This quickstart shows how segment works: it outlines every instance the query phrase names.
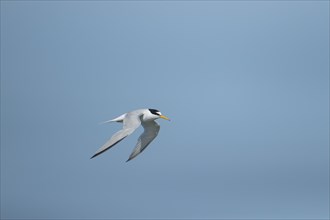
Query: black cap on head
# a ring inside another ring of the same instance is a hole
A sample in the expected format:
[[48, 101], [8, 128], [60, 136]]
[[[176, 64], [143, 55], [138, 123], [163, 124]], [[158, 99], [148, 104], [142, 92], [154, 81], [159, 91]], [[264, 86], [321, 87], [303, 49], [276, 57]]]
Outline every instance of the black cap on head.
[[160, 111], [155, 109], [149, 109], [149, 110], [152, 114], [160, 116]]

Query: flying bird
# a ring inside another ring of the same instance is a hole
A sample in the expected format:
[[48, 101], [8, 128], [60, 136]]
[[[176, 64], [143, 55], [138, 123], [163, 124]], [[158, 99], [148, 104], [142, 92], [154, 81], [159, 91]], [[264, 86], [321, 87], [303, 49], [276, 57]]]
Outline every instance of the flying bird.
[[114, 122], [118, 122], [123, 123], [123, 128], [112, 136], [103, 146], [99, 148], [96, 152], [91, 158], [91, 159], [103, 153], [112, 147], [131, 134], [142, 124], [144, 131], [140, 136], [136, 145], [131, 154], [126, 162], [130, 161], [142, 152], [154, 139], [158, 134], [160, 128], [159, 124], [154, 120], [161, 118], [167, 120], [171, 120], [165, 116], [161, 114], [161, 112], [155, 109], [139, 109], [121, 115], [114, 119], [106, 121], [103, 123]]

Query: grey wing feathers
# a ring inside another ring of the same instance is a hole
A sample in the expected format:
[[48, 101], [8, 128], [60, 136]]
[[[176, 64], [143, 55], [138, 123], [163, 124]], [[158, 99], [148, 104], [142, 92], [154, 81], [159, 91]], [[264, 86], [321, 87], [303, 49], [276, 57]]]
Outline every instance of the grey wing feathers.
[[123, 120], [123, 129], [114, 134], [111, 138], [111, 139], [106, 142], [103, 146], [99, 148], [95, 154], [91, 157], [91, 159], [101, 154], [112, 147], [118, 143], [126, 137], [133, 133], [140, 125], [141, 124], [140, 115], [133, 114], [129, 114], [129, 112]]
[[139, 138], [137, 143], [131, 154], [129, 158], [126, 162], [130, 161], [143, 151], [154, 139], [157, 136], [160, 129], [160, 127], [156, 121], [148, 121], [150, 122], [146, 122], [142, 123], [143, 128], [144, 126], [144, 131]]

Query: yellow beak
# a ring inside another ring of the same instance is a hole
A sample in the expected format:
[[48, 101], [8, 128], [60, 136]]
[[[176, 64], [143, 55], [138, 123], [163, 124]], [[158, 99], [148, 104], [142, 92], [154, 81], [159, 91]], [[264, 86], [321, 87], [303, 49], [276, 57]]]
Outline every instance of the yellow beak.
[[163, 115], [161, 115], [160, 118], [170, 121], [170, 119]]

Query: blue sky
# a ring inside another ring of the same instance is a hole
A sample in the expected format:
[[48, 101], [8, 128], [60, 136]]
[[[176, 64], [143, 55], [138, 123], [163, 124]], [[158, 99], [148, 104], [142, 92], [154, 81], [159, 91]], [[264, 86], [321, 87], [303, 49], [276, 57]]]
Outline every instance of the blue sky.
[[[1, 1], [1, 218], [257, 218], [329, 218], [329, 2], [325, 1], [154, 1], [68, 1]], [[100, 122], [137, 108], [157, 108], [173, 121], [158, 120], [161, 125], [160, 134], [145, 151], [132, 161], [125, 163], [142, 129], [138, 130], [115, 147], [93, 160], [88, 158], [115, 132], [121, 128], [119, 124], [98, 125]]]

